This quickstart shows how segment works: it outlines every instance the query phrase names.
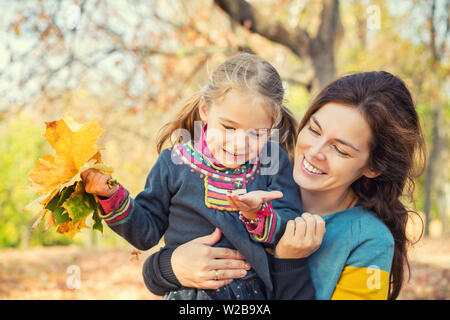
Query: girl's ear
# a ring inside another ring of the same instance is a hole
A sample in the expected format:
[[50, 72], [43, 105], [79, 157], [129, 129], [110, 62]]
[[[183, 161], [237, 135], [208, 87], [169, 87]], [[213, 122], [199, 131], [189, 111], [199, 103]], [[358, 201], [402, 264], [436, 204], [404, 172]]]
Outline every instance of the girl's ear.
[[199, 102], [199, 111], [200, 117], [203, 122], [206, 122], [207, 120], [208, 113], [208, 109], [206, 104], [203, 98], [201, 98]]

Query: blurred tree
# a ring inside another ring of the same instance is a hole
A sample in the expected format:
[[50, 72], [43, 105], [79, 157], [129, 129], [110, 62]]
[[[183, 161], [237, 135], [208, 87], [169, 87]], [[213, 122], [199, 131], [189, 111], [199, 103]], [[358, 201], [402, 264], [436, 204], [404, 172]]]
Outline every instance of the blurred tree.
[[[443, 225], [443, 234], [447, 233], [446, 201], [444, 189], [447, 182], [445, 175], [441, 175], [441, 164], [444, 160], [444, 150], [449, 148], [449, 144], [448, 127], [445, 122], [444, 111], [444, 107], [449, 107], [448, 103], [443, 98], [440, 90], [437, 90], [430, 99], [432, 116], [431, 125], [431, 142], [429, 148], [429, 156], [425, 184], [425, 198], [424, 209], [426, 220], [426, 224], [425, 235], [429, 235], [429, 231], [431, 212], [432, 192], [436, 192], [435, 198], [438, 209], [439, 217]], [[448, 42], [450, 34], [450, 1], [447, 0], [443, 12], [443, 16], [439, 15], [437, 11], [437, 0], [431, 0], [420, 4], [428, 12], [427, 19], [428, 43], [426, 43], [429, 53], [429, 72], [433, 74], [438, 82], [443, 83], [447, 80], [450, 75], [442, 69], [442, 63], [448, 48]], [[444, 28], [438, 28], [443, 22]], [[440, 35], [439, 30], [442, 30]]]
[[0, 92], [9, 104], [13, 103], [23, 106], [36, 98], [45, 97], [50, 103], [64, 98], [64, 89], [77, 90], [88, 84], [90, 93], [98, 94], [108, 88], [112, 89], [119, 85], [127, 107], [132, 111], [137, 112], [151, 105], [167, 110], [174, 101], [178, 100], [186, 89], [190, 90], [195, 76], [205, 65], [208, 57], [214, 54], [237, 52], [237, 46], [232, 45], [226, 34], [229, 30], [217, 28], [208, 30], [214, 8], [204, 1], [198, 3], [182, 1], [118, 1], [108, 2], [99, 0], [87, 1], [62, 1], [49, 0], [36, 2], [19, 2], [7, 7], [3, 2], [0, 6], [8, 13], [8, 18], [2, 19], [0, 26], [4, 31], [4, 52], [0, 58], [0, 86]]
[[[425, 208], [425, 188], [429, 186], [428, 205], [431, 218], [444, 214], [443, 204], [449, 193], [441, 187], [449, 181], [448, 125], [450, 117], [448, 105], [448, 0], [437, 0], [432, 15], [432, 0], [421, 1], [353, 0], [348, 1], [326, 0], [264, 0], [252, 1], [200, 0], [196, 1], [130, 0], [41, 0], [33, 1], [0, 2], [0, 10], [3, 14], [0, 23], [0, 123], [16, 116], [21, 108], [39, 123], [59, 118], [67, 111], [80, 122], [97, 118], [105, 130], [103, 138], [107, 163], [118, 169], [114, 174], [135, 193], [142, 189], [145, 177], [155, 158], [154, 139], [158, 130], [177, 110], [177, 103], [207, 82], [209, 70], [226, 57], [241, 51], [254, 52], [271, 61], [286, 82], [288, 105], [300, 118], [313, 91], [336, 76], [351, 72], [383, 69], [398, 75], [406, 81], [414, 95], [425, 130], [428, 146], [436, 146], [431, 152], [438, 152], [427, 177], [418, 180], [418, 198], [420, 207]], [[435, 109], [440, 126], [433, 125]], [[432, 141], [436, 136], [441, 137], [437, 144]], [[434, 25], [427, 17], [434, 15]], [[434, 32], [434, 45], [430, 35]], [[440, 58], [435, 59], [433, 49]]]
[[[386, 70], [401, 77], [406, 82], [413, 96], [425, 135], [429, 161], [426, 172], [416, 182], [416, 196], [417, 208], [425, 213], [426, 235], [431, 220], [436, 219], [441, 220], [444, 232], [448, 232], [448, 202], [450, 198], [448, 187], [450, 179], [449, 144], [448, 136], [450, 125], [449, 90], [450, 69], [449, 62], [449, 0], [423, 1], [402, 1], [392, 5], [390, 1], [376, 0], [370, 3], [379, 9], [380, 25], [374, 29], [368, 28], [363, 32], [347, 32], [344, 40], [346, 44], [345, 49], [338, 52], [338, 63], [341, 73], [369, 70]], [[357, 30], [365, 25], [362, 18], [368, 9], [367, 1], [359, 0], [344, 5], [342, 12], [350, 13], [343, 16], [343, 22], [347, 30]], [[436, 50], [432, 48], [432, 33], [435, 38]], [[439, 59], [433, 54], [433, 49], [439, 55]]]

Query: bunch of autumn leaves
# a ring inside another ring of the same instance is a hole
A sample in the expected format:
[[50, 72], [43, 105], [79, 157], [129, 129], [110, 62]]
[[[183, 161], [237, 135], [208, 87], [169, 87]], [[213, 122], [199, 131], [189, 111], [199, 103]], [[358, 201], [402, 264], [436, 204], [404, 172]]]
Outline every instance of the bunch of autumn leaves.
[[44, 136], [55, 151], [55, 155], [47, 155], [37, 161], [37, 165], [31, 170], [29, 177], [32, 187], [40, 196], [24, 208], [38, 213], [39, 217], [33, 225], [33, 229], [37, 228], [41, 222], [45, 220], [45, 231], [52, 227], [57, 227], [57, 232], [67, 235], [71, 238], [83, 228], [90, 228], [86, 224], [86, 219], [91, 216], [93, 222], [92, 229], [102, 232], [103, 228], [102, 222], [99, 216], [99, 204], [97, 198], [93, 195], [85, 192], [83, 183], [80, 176], [82, 172], [90, 168], [95, 168], [105, 173], [112, 174], [112, 169], [104, 165], [101, 160], [100, 148], [96, 144], [103, 130], [96, 120], [82, 124], [77, 123], [69, 117], [65, 117], [60, 121], [46, 122], [46, 130]]

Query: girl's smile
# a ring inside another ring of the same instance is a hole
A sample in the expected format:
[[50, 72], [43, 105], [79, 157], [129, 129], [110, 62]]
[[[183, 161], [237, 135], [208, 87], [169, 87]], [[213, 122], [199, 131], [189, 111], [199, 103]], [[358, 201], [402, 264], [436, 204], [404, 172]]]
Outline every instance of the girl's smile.
[[254, 96], [254, 93], [248, 93], [235, 89], [231, 89], [222, 99], [208, 106], [203, 102], [199, 110], [202, 121], [207, 123], [206, 143], [209, 149], [216, 160], [227, 168], [236, 168], [253, 158], [257, 157], [268, 138], [267, 132], [269, 132], [273, 121], [273, 115], [260, 96]]
[[234, 158], [233, 159], [234, 161], [239, 162], [243, 160], [245, 160], [246, 156], [247, 156], [246, 153], [242, 153], [238, 154], [239, 153], [230, 152], [225, 149], [223, 149], [224, 153], [229, 156]]

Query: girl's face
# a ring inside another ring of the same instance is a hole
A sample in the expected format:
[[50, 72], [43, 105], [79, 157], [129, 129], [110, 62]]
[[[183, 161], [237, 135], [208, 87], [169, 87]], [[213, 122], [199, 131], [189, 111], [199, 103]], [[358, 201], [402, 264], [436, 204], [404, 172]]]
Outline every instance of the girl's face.
[[240, 91], [232, 89], [221, 100], [215, 101], [208, 106], [202, 102], [200, 109], [201, 120], [207, 123], [207, 135], [206, 140], [208, 147], [216, 160], [226, 167], [231, 168], [236, 168], [257, 156], [268, 139], [272, 122], [272, 113], [270, 109], [264, 105], [262, 99]]
[[336, 189], [344, 190], [363, 175], [372, 178], [378, 175], [367, 168], [367, 164], [370, 152], [371, 130], [363, 116], [357, 108], [335, 103], [327, 103], [312, 115], [308, 122], [298, 135], [295, 152], [294, 175], [295, 181], [302, 189], [312, 191], [324, 191]]

